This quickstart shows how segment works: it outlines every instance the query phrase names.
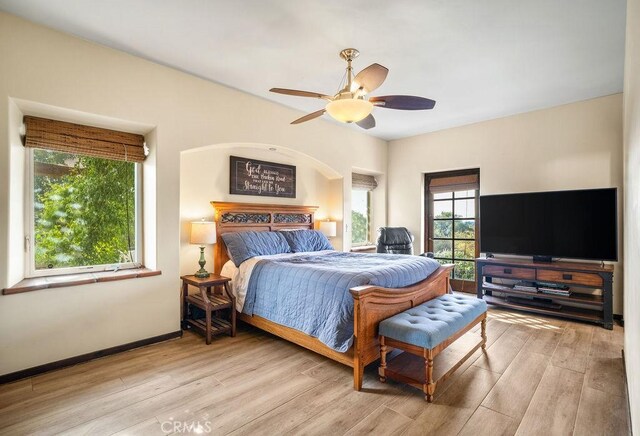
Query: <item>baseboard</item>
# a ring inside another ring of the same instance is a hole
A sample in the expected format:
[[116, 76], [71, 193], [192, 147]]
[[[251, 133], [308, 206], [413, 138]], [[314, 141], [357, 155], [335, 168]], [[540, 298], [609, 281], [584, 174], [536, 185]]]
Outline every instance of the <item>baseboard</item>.
[[161, 342], [180, 337], [182, 336], [182, 330], [179, 330], [161, 335], [124, 344], [61, 360], [29, 368], [11, 373], [0, 375], [0, 384], [8, 383], [66, 367], [126, 351]]
[[618, 321], [619, 325], [622, 327], [624, 327], [624, 322], [623, 315], [618, 314], [614, 314], [613, 317], [614, 320]]

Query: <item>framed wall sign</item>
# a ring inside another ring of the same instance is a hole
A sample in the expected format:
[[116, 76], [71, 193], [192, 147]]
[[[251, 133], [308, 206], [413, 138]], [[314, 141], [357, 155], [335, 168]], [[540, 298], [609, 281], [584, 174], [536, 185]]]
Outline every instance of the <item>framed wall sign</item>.
[[296, 167], [291, 165], [281, 164], [234, 156], [230, 156], [230, 194], [261, 196], [292, 198], [296, 198]]

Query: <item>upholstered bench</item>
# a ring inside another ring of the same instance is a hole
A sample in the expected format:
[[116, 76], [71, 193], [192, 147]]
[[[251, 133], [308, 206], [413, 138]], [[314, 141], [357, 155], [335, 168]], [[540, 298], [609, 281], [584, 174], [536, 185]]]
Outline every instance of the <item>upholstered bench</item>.
[[[385, 382], [387, 377], [421, 388], [425, 394], [425, 400], [432, 402], [435, 389], [438, 382], [443, 381], [451, 374], [480, 347], [486, 348], [486, 316], [487, 306], [485, 301], [472, 297], [448, 294], [428, 301], [382, 321], [379, 326], [381, 353], [381, 364], [379, 368], [380, 381]], [[433, 379], [433, 364], [434, 358], [456, 340], [480, 322], [481, 324], [481, 340], [459, 361], [448, 371], [437, 380]], [[400, 349], [402, 353], [387, 362], [387, 353], [393, 349]]]

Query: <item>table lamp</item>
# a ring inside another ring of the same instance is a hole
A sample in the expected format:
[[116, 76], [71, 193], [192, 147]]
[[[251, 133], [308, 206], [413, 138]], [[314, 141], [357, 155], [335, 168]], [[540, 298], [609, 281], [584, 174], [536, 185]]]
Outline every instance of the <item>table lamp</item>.
[[319, 231], [324, 234], [327, 238], [331, 238], [336, 236], [337, 232], [337, 228], [336, 223], [335, 221], [325, 220], [327, 221], [320, 221], [319, 227]]
[[199, 261], [200, 269], [194, 275], [198, 278], [208, 278], [211, 274], [203, 268], [206, 263], [204, 252], [205, 245], [211, 245], [216, 243], [216, 227], [214, 222], [208, 222], [203, 220], [198, 222], [192, 222], [191, 225], [190, 244], [200, 244], [200, 257]]

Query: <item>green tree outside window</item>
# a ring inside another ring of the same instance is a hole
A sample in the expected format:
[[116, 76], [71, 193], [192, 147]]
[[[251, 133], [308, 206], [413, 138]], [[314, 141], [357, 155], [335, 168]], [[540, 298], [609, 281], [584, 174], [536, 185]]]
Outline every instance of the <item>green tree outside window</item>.
[[135, 163], [35, 149], [34, 154], [34, 208], [35, 266], [37, 270], [45, 269], [135, 262], [136, 225], [135, 208], [136, 195], [135, 180]]

